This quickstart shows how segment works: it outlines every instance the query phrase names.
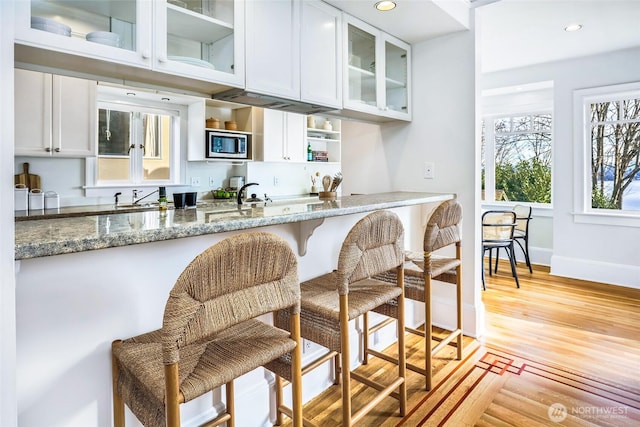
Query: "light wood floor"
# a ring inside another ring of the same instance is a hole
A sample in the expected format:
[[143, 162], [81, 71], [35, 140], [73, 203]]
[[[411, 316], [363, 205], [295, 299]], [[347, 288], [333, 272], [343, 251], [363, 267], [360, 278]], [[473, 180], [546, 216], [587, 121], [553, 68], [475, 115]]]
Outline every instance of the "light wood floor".
[[[543, 268], [534, 269], [533, 275], [523, 268], [518, 268], [521, 288], [517, 290], [513, 279], [507, 272], [507, 264], [502, 264], [497, 275], [487, 276], [487, 290], [482, 294], [486, 309], [486, 334], [478, 341], [466, 337], [465, 354], [482, 344], [596, 376], [640, 390], [640, 290], [631, 289], [552, 276]], [[304, 414], [318, 425], [330, 427], [341, 425], [340, 388], [332, 387], [305, 405]], [[400, 420], [397, 401], [389, 398], [382, 402], [372, 414], [366, 416], [359, 426], [395, 426]], [[408, 411], [426, 396], [423, 377], [408, 370]], [[368, 365], [359, 367], [358, 371], [368, 376], [383, 377], [396, 370], [390, 365], [375, 358]], [[456, 365], [452, 361], [455, 349], [447, 353], [443, 351], [435, 361], [435, 383]], [[422, 341], [410, 334], [407, 338], [409, 360], [419, 364], [422, 353]], [[354, 409], [365, 404], [369, 398], [368, 390], [354, 382]], [[386, 350], [392, 354], [396, 350], [393, 346]]]

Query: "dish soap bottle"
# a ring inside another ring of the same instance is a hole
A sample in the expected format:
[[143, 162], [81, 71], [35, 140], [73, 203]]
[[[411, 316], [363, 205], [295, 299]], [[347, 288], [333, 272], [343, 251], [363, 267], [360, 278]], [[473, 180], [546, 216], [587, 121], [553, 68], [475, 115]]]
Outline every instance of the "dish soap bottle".
[[313, 154], [312, 149], [310, 143], [308, 143], [307, 150], [307, 161], [312, 161], [313, 159]]
[[167, 203], [168, 203], [166, 195], [166, 187], [159, 187], [159, 200], [158, 198], [159, 206], [159, 210], [164, 211], [162, 210], [167, 210]]

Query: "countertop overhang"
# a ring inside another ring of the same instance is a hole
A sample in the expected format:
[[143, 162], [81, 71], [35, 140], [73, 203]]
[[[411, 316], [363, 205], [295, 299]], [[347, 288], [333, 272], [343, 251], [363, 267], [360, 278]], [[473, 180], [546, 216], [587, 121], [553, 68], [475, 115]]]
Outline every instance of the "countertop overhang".
[[15, 259], [20, 260], [159, 241], [268, 226], [324, 219], [330, 217], [443, 201], [454, 198], [455, 194], [416, 192], [390, 192], [374, 194], [345, 196], [330, 201], [310, 198], [294, 199], [272, 203], [246, 204], [239, 207], [232, 203], [224, 204], [200, 205], [195, 208], [163, 211], [152, 210], [118, 213], [20, 221], [15, 223]]

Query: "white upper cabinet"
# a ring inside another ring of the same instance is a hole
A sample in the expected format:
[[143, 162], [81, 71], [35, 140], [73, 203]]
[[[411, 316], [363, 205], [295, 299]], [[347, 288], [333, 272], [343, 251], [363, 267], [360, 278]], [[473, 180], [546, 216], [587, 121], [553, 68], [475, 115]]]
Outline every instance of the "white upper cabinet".
[[342, 31], [340, 11], [318, 0], [273, 0], [269, 1], [249, 1], [246, 5], [246, 89], [253, 92], [312, 103], [330, 107], [340, 108], [342, 104], [341, 71], [341, 37]]
[[263, 1], [251, 0], [246, 3], [246, 89], [268, 95], [280, 96], [292, 99], [300, 99], [300, 2], [296, 0], [277, 0]]
[[410, 45], [363, 22], [344, 13], [343, 17], [345, 37], [344, 50], [345, 75], [344, 82], [344, 109], [363, 114], [353, 114], [357, 117], [377, 116], [390, 119], [411, 120], [411, 101], [410, 97], [411, 69], [411, 49]]
[[166, 2], [158, 1], [155, 6], [153, 65], [155, 69], [189, 77], [237, 86], [244, 85], [244, 55], [243, 51], [244, 39], [244, 0], [170, 0]]
[[342, 106], [342, 15], [339, 10], [319, 0], [302, 1], [301, 23], [301, 100], [308, 102], [334, 107], [339, 110]]
[[25, 70], [15, 69], [15, 155], [54, 157], [85, 157], [95, 155], [96, 82], [92, 81]]
[[[16, 40], [18, 44], [164, 72], [195, 79], [242, 87], [244, 80], [243, 29], [244, 0], [238, 0], [71, 0], [26, 0], [16, 2]], [[82, 72], [82, 63], [74, 63], [74, 69]]]

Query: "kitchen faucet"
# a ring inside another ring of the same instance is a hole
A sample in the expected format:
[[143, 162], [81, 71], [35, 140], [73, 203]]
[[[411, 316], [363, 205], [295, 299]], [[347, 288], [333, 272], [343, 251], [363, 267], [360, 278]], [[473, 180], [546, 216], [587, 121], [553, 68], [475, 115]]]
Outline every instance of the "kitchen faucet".
[[247, 183], [241, 187], [237, 194], [237, 203], [239, 206], [243, 204], [242, 199], [242, 194], [245, 189], [250, 186], [256, 185], [260, 185], [257, 183]]
[[160, 190], [158, 189], [155, 190], [140, 198], [136, 200], [135, 198], [138, 196], [138, 192], [140, 192], [140, 190], [133, 190], [133, 195], [134, 199], [132, 204], [135, 205], [136, 205], [142, 200], [153, 194], [157, 193]]
[[115, 205], [117, 208], [119, 201], [119, 197], [122, 193], [120, 192], [118, 192], [114, 194], [115, 201]]

